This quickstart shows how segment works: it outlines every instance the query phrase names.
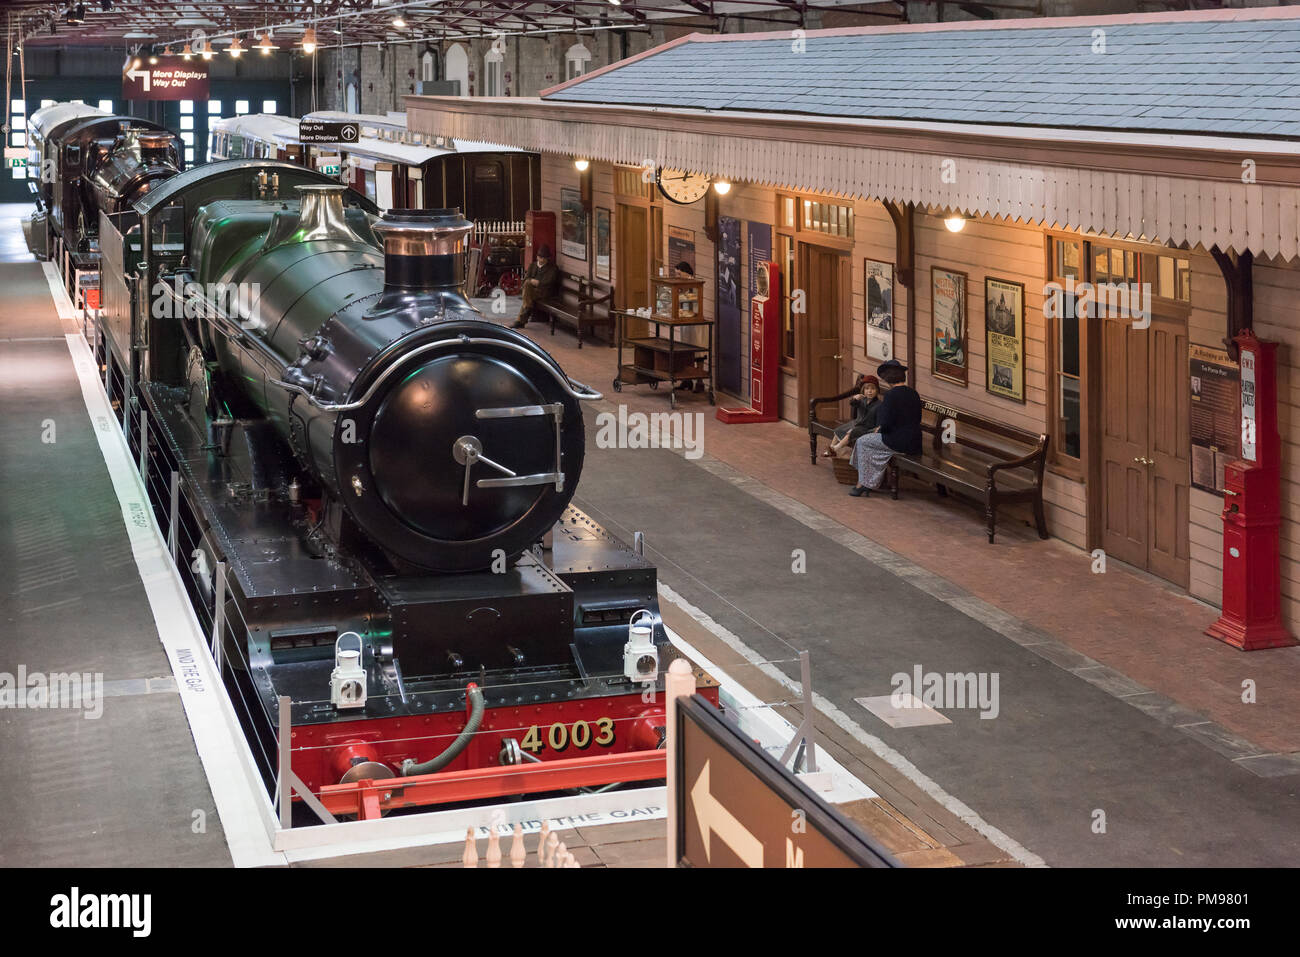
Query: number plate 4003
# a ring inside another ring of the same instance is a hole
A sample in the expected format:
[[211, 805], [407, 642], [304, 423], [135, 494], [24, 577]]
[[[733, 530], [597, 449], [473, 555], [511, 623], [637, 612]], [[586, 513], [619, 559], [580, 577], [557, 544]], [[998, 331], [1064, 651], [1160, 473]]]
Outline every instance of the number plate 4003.
[[534, 725], [530, 727], [521, 742], [521, 747], [535, 754], [547, 747], [556, 752], [562, 752], [570, 746], [583, 750], [594, 744], [603, 747], [613, 745], [615, 738], [613, 718], [603, 717], [591, 723], [580, 720], [571, 724], [553, 723], [549, 727]]

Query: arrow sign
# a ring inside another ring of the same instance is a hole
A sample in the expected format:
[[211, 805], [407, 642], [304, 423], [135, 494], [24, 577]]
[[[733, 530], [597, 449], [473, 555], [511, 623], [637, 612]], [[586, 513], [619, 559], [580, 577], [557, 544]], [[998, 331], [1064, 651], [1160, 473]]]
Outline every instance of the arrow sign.
[[149, 70], [140, 70], [132, 69], [127, 71], [125, 75], [128, 79], [135, 80], [143, 80], [142, 88], [145, 93], [151, 91], [151, 75]]
[[711, 863], [711, 834], [715, 833], [749, 868], [763, 868], [763, 844], [713, 796], [710, 789], [710, 762], [706, 760], [691, 790], [691, 796], [707, 859]]

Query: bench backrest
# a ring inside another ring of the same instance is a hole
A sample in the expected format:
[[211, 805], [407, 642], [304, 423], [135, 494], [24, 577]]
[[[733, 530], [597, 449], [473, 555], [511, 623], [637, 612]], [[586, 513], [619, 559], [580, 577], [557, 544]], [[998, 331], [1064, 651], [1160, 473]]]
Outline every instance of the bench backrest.
[[977, 451], [991, 458], [1007, 461], [1017, 459], [1035, 452], [1039, 453], [1035, 469], [1041, 472], [1045, 458], [1048, 436], [1000, 423], [974, 413], [942, 404], [932, 400], [923, 400], [922, 429], [931, 435], [933, 453], [941, 457], [949, 445], [943, 442], [945, 420], [953, 420], [955, 427], [951, 447]]

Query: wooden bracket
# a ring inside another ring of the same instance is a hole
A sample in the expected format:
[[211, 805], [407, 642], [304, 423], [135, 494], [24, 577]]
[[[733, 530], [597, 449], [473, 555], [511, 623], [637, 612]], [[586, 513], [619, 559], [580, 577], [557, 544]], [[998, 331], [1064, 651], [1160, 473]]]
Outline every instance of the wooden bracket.
[[1249, 251], [1238, 253], [1225, 252], [1216, 245], [1210, 250], [1223, 275], [1227, 291], [1227, 334], [1223, 342], [1233, 362], [1239, 361], [1239, 348], [1236, 338], [1241, 331], [1253, 328], [1253, 253]]

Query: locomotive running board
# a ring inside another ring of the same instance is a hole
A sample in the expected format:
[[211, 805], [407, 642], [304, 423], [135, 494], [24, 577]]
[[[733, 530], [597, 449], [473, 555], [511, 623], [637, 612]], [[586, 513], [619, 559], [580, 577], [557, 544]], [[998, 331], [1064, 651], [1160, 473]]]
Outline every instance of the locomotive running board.
[[333, 815], [352, 815], [361, 820], [373, 820], [394, 809], [446, 804], [611, 784], [664, 779], [666, 775], [665, 750], [616, 753], [547, 761], [535, 764], [513, 765], [355, 782], [321, 787], [320, 803]]

